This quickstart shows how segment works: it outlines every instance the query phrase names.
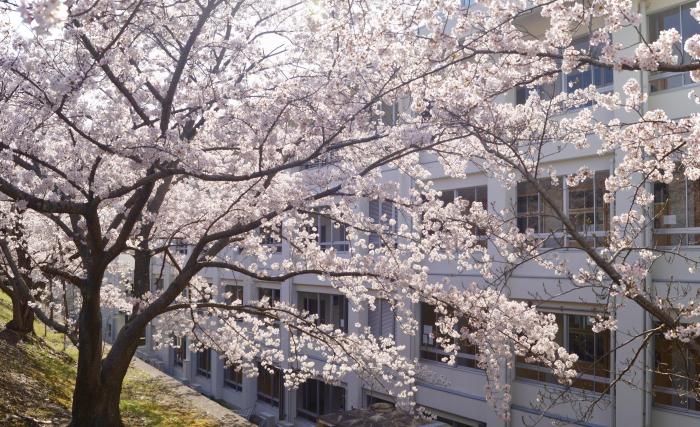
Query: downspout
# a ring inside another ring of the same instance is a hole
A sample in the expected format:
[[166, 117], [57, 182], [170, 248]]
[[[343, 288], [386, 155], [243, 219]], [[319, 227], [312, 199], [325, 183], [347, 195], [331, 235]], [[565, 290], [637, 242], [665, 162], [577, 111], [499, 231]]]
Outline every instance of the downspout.
[[[644, 350], [643, 357], [643, 366], [644, 370], [643, 381], [643, 422], [645, 427], [650, 427], [652, 424], [652, 400], [653, 378], [650, 363], [654, 363], [653, 345], [647, 344]], [[641, 29], [642, 34], [648, 34], [647, 13], [648, 0], [641, 0], [638, 7], [640, 15], [642, 16]], [[644, 238], [644, 247], [650, 247], [653, 243], [653, 224], [649, 224], [645, 229]], [[648, 89], [648, 73], [643, 71], [639, 71], [639, 76], [642, 93], [646, 93]], [[651, 271], [646, 274], [644, 291], [648, 294], [653, 292], [653, 283]], [[643, 313], [643, 330], [648, 330], [652, 325], [650, 314], [645, 311]], [[641, 104], [642, 113], [646, 113], [648, 108], [647, 102]], [[653, 191], [652, 184], [648, 182], [645, 185], [647, 191]]]

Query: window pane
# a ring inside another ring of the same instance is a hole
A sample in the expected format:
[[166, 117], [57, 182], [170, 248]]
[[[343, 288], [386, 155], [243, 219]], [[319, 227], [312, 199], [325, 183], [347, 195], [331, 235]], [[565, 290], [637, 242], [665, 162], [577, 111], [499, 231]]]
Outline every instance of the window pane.
[[520, 232], [525, 232], [527, 228], [532, 228], [536, 234], [540, 231], [538, 217], [539, 219], [539, 198], [536, 190], [533, 185], [527, 182], [521, 182], [517, 184], [517, 203], [518, 225]]
[[596, 171], [594, 176], [595, 186], [595, 198], [596, 212], [595, 231], [608, 231], [610, 222], [610, 204], [604, 202], [604, 196], [606, 192], [605, 185], [605, 181], [609, 176], [609, 171]]
[[654, 188], [654, 196], [655, 228], [682, 228], [687, 226], [686, 218], [685, 181], [684, 177], [681, 171], [676, 171], [674, 174], [674, 180], [669, 184], [659, 183], [655, 183]]
[[[562, 227], [562, 224], [560, 220], [556, 215], [554, 210], [543, 198], [542, 203], [542, 232], [547, 232], [560, 231]], [[551, 179], [548, 178], [540, 180], [540, 184], [544, 187], [547, 194], [554, 205], [561, 212], [563, 209], [563, 190], [562, 186], [563, 182], [562, 177], [558, 177], [558, 185], [553, 185]]]
[[455, 194], [454, 190], [443, 190], [441, 195], [439, 198], [443, 203], [445, 205], [454, 202]]
[[700, 227], [700, 181], [693, 181], [687, 180], [688, 204], [688, 227]]
[[[696, 34], [700, 34], [700, 23], [696, 19], [692, 17], [690, 13], [690, 9], [695, 6], [695, 3], [689, 3], [682, 6], [681, 10], [682, 30], [681, 38], [683, 43], [691, 37]], [[683, 63], [690, 63], [693, 59], [681, 49]]]
[[677, 7], [649, 16], [649, 37], [652, 42], [657, 40], [660, 32], [663, 30], [667, 30], [673, 28], [677, 29], [680, 34], [681, 30], [681, 26], [679, 9]]
[[319, 238], [319, 242], [324, 243], [329, 243], [331, 240], [331, 235], [332, 231], [331, 230], [332, 226], [330, 218], [323, 216], [319, 216], [318, 234]]

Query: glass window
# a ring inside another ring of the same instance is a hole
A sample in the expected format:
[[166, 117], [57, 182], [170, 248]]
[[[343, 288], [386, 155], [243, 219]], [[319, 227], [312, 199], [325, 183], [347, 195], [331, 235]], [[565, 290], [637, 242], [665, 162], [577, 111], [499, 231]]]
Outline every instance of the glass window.
[[337, 328], [347, 333], [347, 324], [346, 320], [347, 310], [347, 302], [345, 297], [341, 295], [337, 295], [321, 293], [298, 292], [298, 303], [300, 308], [307, 311], [311, 314], [317, 314], [318, 318], [317, 322], [320, 324], [332, 324]]
[[197, 369], [196, 371], [197, 375], [203, 376], [208, 378], [211, 374], [211, 349], [207, 349], [197, 353]]
[[224, 302], [227, 304], [231, 304], [235, 301], [243, 301], [243, 287], [235, 285], [224, 285]]
[[[564, 186], [563, 177], [558, 177], [556, 186], [549, 178], [541, 178], [539, 182], [549, 199], [554, 201], [554, 206], [549, 205], [543, 196], [539, 194], [534, 185], [528, 182], [522, 182], [517, 184], [517, 203], [516, 210], [517, 222], [520, 232], [525, 232], [530, 229], [544, 239], [543, 247], [578, 247], [579, 243], [571, 239], [557, 215], [555, 209], [568, 216], [578, 232], [583, 235], [586, 242], [594, 246], [605, 245], [610, 222], [610, 209], [609, 204], [604, 203], [605, 181], [609, 175], [609, 170], [594, 171], [594, 176], [575, 186], [569, 187]], [[568, 204], [564, 204], [564, 194], [568, 195]]]
[[314, 421], [316, 421], [319, 416], [339, 411], [345, 410], [345, 388], [331, 385], [318, 380], [310, 379], [301, 385], [297, 392], [297, 414], [302, 417]]
[[277, 302], [281, 301], [280, 300], [280, 289], [266, 288], [260, 288], [259, 287], [258, 292], [259, 299], [263, 299], [264, 297], [268, 297], [270, 303]]
[[654, 396], [653, 401], [655, 405], [671, 406], [684, 409], [698, 411], [700, 410], [700, 400], [695, 392], [700, 385], [698, 380], [700, 373], [700, 363], [688, 349], [687, 345], [677, 340], [666, 340], [662, 334], [657, 334], [654, 339], [655, 349], [655, 365], [653, 382]]
[[[481, 203], [483, 209], [488, 209], [487, 186], [481, 186], [468, 187], [446, 190], [442, 190], [440, 200], [446, 205], [450, 203], [454, 203], [458, 199], [466, 202], [466, 214], [470, 208], [472, 203], [477, 202]], [[479, 243], [482, 247], [486, 245], [487, 236], [484, 230], [477, 228], [474, 232], [479, 239]]]
[[[564, 237], [561, 233], [562, 229], [562, 224], [552, 208], [538, 192], [534, 186], [528, 182], [522, 182], [517, 184], [517, 219], [518, 227], [521, 232], [526, 232], [527, 229], [531, 229], [537, 234], [542, 234], [545, 239], [544, 247], [564, 246]], [[543, 188], [545, 192], [554, 203], [557, 209], [563, 212], [563, 181], [562, 177], [557, 177], [558, 182], [555, 186], [550, 178], [543, 178], [538, 181]]]
[[[375, 224], [382, 224], [387, 235], [383, 236], [385, 238], [395, 237], [398, 230], [398, 210], [392, 201], [387, 201], [371, 200], [369, 203], [369, 218], [372, 219]], [[378, 233], [370, 233], [368, 242], [375, 245], [375, 247], [381, 247], [383, 243]], [[393, 225], [391, 224], [391, 220], [395, 221]]]
[[323, 250], [332, 248], [340, 252], [347, 252], [349, 249], [349, 244], [347, 240], [346, 226], [333, 220], [329, 217], [320, 213], [316, 217], [316, 224], [318, 236], [318, 242]]
[[368, 311], [368, 324], [374, 337], [387, 337], [390, 335], [395, 336], [395, 316], [388, 301], [384, 299], [379, 299], [375, 301], [376, 309]]
[[[588, 244], [595, 246], [600, 246], [605, 244], [607, 231], [609, 230], [610, 216], [610, 211], [609, 204], [604, 203], [603, 197], [605, 193], [605, 180], [609, 175], [609, 171], [595, 171], [593, 179], [589, 178], [576, 186], [567, 188], [568, 192], [568, 214], [577, 231], [585, 237]], [[568, 246], [577, 246], [578, 242], [570, 241]]]
[[[601, 91], [606, 91], [610, 90], [613, 83], [613, 69], [609, 67], [593, 66], [583, 66], [565, 75], [561, 74], [556, 76], [553, 82], [537, 85], [535, 89], [541, 99], [546, 100], [552, 99], [564, 90], [568, 93], [572, 93], [579, 89], [584, 89], [593, 84]], [[574, 41], [572, 47], [584, 53], [590, 52], [591, 57], [596, 58], [600, 57], [601, 49], [599, 46], [590, 46], [589, 38], [585, 37]], [[529, 96], [530, 89], [524, 86], [518, 86], [516, 89], [516, 104], [524, 104]]]
[[700, 181], [690, 181], [685, 178], [683, 167], [679, 166], [674, 172], [674, 180], [669, 184], [658, 182], [654, 184], [654, 241], [656, 245], [663, 246], [692, 245], [700, 244], [700, 230], [693, 229], [700, 226]]
[[[441, 362], [447, 362], [448, 355], [442, 348], [441, 344], [438, 343], [436, 338], [441, 336], [446, 337], [438, 329], [436, 323], [440, 316], [436, 311], [434, 307], [422, 301], [421, 306], [421, 335], [420, 358], [427, 360], [431, 360]], [[478, 349], [466, 339], [458, 341], [459, 349], [455, 359], [456, 365], [473, 368], [478, 368], [476, 355]], [[456, 327], [458, 330], [467, 325], [465, 320], [460, 319]]]
[[[700, 33], [700, 23], [690, 15], [690, 9], [696, 4], [692, 2], [663, 11], [649, 16], [649, 38], [651, 42], [656, 41], [661, 31], [674, 28], [681, 34], [681, 39], [679, 43], [674, 46], [674, 54], [679, 58], [679, 63], [684, 64], [690, 63], [692, 59], [689, 55], [684, 52], [683, 46], [686, 40], [693, 35]], [[679, 87], [693, 83], [688, 73], [652, 72], [649, 80], [651, 92], [655, 92]]]
[[271, 368], [272, 372], [267, 371], [270, 368], [264, 368], [262, 365], [258, 364], [259, 373], [257, 379], [257, 399], [275, 406], [279, 406], [282, 387], [282, 376], [281, 371], [277, 368]]
[[278, 253], [282, 251], [281, 225], [277, 227], [264, 227], [258, 228], [256, 232], [261, 238], [261, 243], [266, 246], [271, 247], [274, 251]]
[[224, 386], [227, 387], [232, 388], [238, 391], [242, 391], [243, 375], [242, 371], [238, 365], [231, 365], [225, 367], [224, 372]]
[[183, 362], [186, 358], [186, 351], [187, 347], [186, 342], [186, 337], [173, 337], [173, 358], [175, 366], [182, 366]]
[[[592, 331], [592, 322], [590, 316], [557, 313], [555, 314], [558, 330], [556, 341], [568, 351], [576, 354], [580, 357], [574, 366], [579, 375], [573, 382], [572, 386], [578, 388], [599, 392], [606, 392], [609, 383], [610, 369], [610, 351], [611, 335], [609, 330], [597, 334]], [[548, 367], [532, 364], [528, 364], [523, 357], [518, 356], [516, 364], [516, 377], [521, 378], [557, 384], [557, 380]]]

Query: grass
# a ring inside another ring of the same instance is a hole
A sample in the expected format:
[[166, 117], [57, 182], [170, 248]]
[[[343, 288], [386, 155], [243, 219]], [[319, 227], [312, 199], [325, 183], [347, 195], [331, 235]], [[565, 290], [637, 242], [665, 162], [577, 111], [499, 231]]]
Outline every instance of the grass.
[[[13, 346], [0, 339], [0, 426], [19, 426], [49, 424], [62, 425], [69, 421], [77, 358], [77, 349], [70, 345], [64, 346], [63, 336], [50, 330], [44, 335], [44, 325], [37, 321], [35, 328], [37, 336]], [[166, 385], [156, 378], [130, 367], [124, 382], [120, 407], [124, 423], [128, 426], [174, 426], [213, 427], [219, 424], [181, 400], [170, 396]], [[12, 312], [9, 298], [0, 292], [0, 330], [10, 320]]]

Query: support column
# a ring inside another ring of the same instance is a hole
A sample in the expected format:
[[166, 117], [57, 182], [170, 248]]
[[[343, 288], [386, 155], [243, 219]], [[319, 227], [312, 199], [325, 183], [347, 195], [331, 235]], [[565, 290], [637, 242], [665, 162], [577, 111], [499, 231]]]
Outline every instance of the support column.
[[[346, 388], [346, 397], [345, 408], [348, 410], [355, 408], [360, 408], [363, 406], [362, 397], [362, 392], [363, 384], [361, 379], [356, 373], [351, 373], [345, 378]], [[350, 308], [347, 313], [348, 333], [361, 333], [361, 329], [368, 323], [368, 317], [367, 310], [357, 311], [353, 310]]]
[[[617, 383], [612, 395], [614, 408], [612, 424], [616, 426], [648, 426], [650, 418], [647, 409], [647, 402], [650, 398], [651, 386], [647, 380], [645, 362], [646, 357], [640, 357], [624, 376], [624, 380]], [[631, 300], [627, 299], [617, 313], [618, 328], [615, 334], [615, 345], [620, 345], [639, 333], [647, 326], [648, 317], [645, 311]], [[641, 344], [641, 339], [636, 339], [630, 343], [619, 349], [614, 354], [614, 372], [618, 375], [627, 368], [636, 351]], [[634, 28], [625, 28], [613, 34], [613, 43], [629, 47], [620, 53], [624, 55], [633, 54], [633, 50], [639, 42], [639, 37]], [[614, 77], [614, 92], [622, 93], [623, 86], [629, 79], [635, 79], [644, 84], [641, 73], [628, 71], [616, 71]], [[630, 211], [633, 207], [630, 199], [632, 195], [631, 191], [619, 192], [616, 196], [614, 213], [618, 215]], [[622, 122], [635, 121], [639, 119], [632, 114], [617, 110], [616, 115]], [[619, 164], [625, 154], [618, 151], [615, 155], [615, 165]], [[639, 236], [637, 244], [643, 246], [651, 242], [645, 242], [644, 236]], [[626, 260], [631, 264], [635, 260], [631, 257]], [[642, 177], [637, 176], [632, 178], [638, 182]]]
[[[288, 390], [284, 387], [284, 383], [282, 383], [282, 388], [281, 393], [282, 401], [280, 405], [279, 418], [281, 420], [292, 422], [295, 418], [296, 414], [296, 391]], [[280, 284], [280, 301], [294, 306], [296, 300], [294, 293], [294, 284], [292, 279], [289, 279]], [[285, 327], [280, 327], [280, 345], [285, 355], [285, 360], [281, 363], [280, 368], [283, 371], [289, 368], [288, 359], [290, 352], [290, 343], [289, 330]]]
[[[242, 383], [242, 392], [241, 409], [245, 410], [253, 408], [257, 400], [257, 378], [253, 377], [254, 378], [247, 377], [244, 373]], [[257, 289], [254, 284], [252, 279], [246, 277], [242, 279], [243, 295], [243, 302], [247, 303], [258, 299]]]

